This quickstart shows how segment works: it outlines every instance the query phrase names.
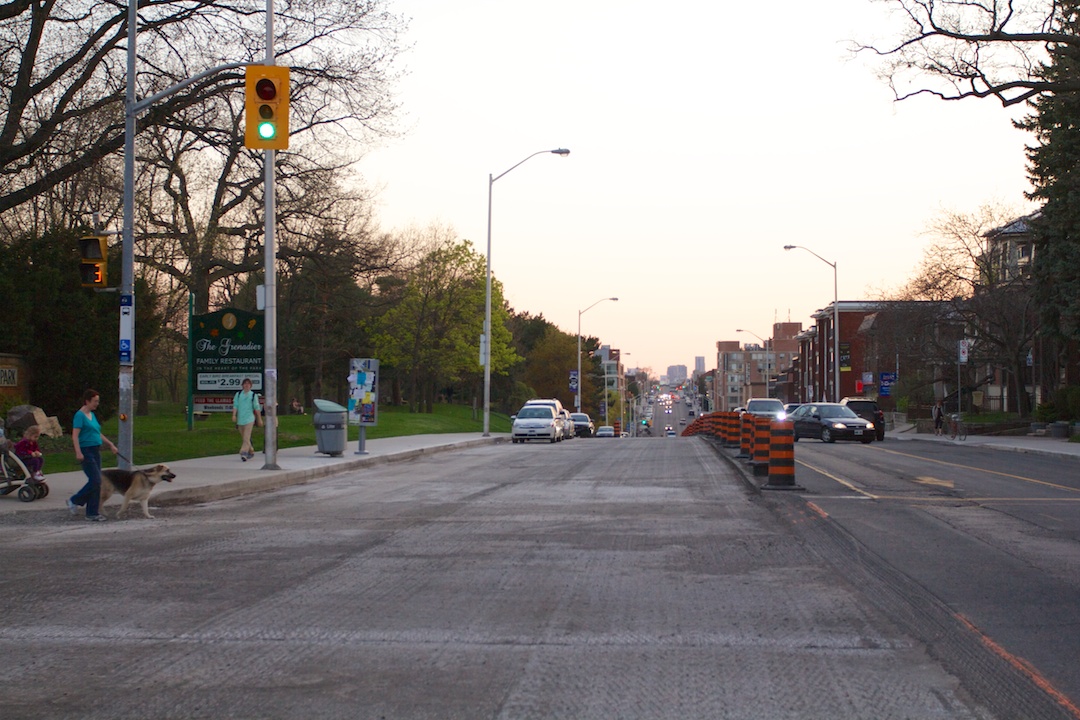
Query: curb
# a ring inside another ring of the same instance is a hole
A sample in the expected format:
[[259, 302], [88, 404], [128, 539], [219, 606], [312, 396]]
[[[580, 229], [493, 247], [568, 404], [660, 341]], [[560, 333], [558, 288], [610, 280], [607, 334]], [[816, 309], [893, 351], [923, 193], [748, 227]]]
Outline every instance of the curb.
[[719, 439], [708, 435], [701, 434], [697, 436], [701, 438], [709, 445], [718, 456], [722, 458], [736, 470], [746, 486], [754, 493], [760, 495], [762, 494], [762, 487], [754, 480], [754, 476], [746, 471], [746, 467], [735, 458], [726, 453], [725, 449]]

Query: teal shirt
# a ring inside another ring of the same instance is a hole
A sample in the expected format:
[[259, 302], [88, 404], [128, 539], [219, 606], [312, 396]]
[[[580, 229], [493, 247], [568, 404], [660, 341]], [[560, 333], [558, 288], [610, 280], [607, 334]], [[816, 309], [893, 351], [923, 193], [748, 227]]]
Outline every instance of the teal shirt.
[[255, 422], [255, 415], [256, 411], [259, 407], [257, 393], [250, 391], [239, 391], [234, 397], [234, 405], [237, 415], [237, 425], [247, 425]]
[[95, 447], [102, 445], [101, 426], [94, 413], [91, 413], [89, 418], [80, 410], [75, 413], [72, 427], [80, 430], [78, 441], [80, 447]]

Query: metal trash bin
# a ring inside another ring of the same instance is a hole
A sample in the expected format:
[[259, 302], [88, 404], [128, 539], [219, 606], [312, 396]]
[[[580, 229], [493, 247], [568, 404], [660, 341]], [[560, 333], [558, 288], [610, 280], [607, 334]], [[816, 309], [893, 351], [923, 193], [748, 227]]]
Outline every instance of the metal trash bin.
[[316, 398], [313, 402], [316, 410], [313, 417], [314, 426], [316, 432], [317, 452], [334, 456], [341, 456], [344, 452], [347, 440], [347, 408], [331, 401]]

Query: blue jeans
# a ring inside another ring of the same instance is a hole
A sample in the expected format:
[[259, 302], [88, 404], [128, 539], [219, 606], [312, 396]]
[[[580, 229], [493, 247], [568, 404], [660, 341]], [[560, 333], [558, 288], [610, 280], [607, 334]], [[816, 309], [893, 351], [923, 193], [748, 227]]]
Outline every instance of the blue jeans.
[[100, 446], [80, 447], [83, 457], [82, 468], [87, 477], [87, 482], [76, 494], [71, 497], [71, 502], [78, 506], [86, 505], [86, 517], [92, 517], [98, 515], [100, 510], [101, 466]]

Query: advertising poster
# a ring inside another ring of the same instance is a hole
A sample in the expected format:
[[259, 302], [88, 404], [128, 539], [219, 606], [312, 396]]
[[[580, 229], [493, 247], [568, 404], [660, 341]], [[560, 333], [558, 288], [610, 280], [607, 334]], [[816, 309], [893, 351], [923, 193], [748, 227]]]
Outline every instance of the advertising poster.
[[349, 377], [350, 393], [348, 403], [348, 415], [350, 424], [364, 426], [373, 426], [377, 424], [378, 388], [378, 373], [379, 361], [375, 359], [366, 359], [354, 358], [350, 360]]
[[264, 320], [262, 315], [229, 308], [208, 314], [192, 316], [192, 342], [193, 404], [196, 412], [231, 412], [234, 394], [240, 390], [244, 378], [252, 381], [254, 392], [261, 394], [263, 387], [264, 349]]
[[840, 372], [849, 372], [852, 370], [851, 361], [851, 352], [850, 343], [842, 342], [839, 345]]

